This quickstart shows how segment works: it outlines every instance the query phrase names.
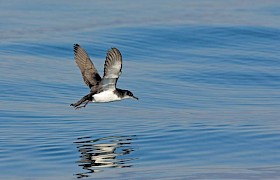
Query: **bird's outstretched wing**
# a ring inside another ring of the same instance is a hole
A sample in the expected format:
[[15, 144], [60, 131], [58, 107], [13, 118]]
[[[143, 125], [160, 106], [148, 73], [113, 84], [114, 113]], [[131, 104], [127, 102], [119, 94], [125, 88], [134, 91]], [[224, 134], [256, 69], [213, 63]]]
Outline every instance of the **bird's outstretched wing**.
[[120, 52], [117, 48], [111, 48], [107, 53], [107, 54], [104, 66], [104, 75], [102, 81], [102, 88], [105, 89], [114, 89], [116, 88], [116, 84], [118, 79], [121, 74], [122, 64], [122, 56]]
[[74, 44], [74, 50], [75, 60], [82, 74], [85, 84], [90, 88], [91, 88], [94, 86], [95, 86], [101, 82], [101, 78], [97, 70], [94, 66], [94, 64], [93, 64], [85, 50], [79, 45], [78, 44]]

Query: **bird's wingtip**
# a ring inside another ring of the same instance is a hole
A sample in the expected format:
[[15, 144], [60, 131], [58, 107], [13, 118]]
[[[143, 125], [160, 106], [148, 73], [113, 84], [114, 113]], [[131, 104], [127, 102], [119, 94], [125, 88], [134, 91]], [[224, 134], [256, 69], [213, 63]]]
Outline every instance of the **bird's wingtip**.
[[75, 55], [76, 54], [78, 49], [80, 46], [79, 44], [74, 44], [73, 47]]

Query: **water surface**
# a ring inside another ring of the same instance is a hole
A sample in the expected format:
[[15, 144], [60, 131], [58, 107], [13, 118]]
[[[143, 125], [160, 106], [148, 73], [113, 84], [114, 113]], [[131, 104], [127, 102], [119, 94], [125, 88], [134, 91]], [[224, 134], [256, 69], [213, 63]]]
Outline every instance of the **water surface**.
[[[279, 120], [280, 114], [280, 50], [279, 2], [275, 1], [261, 2], [217, 1], [213, 2], [197, 1], [179, 1], [131, 2], [100, 1], [88, 2], [64, 1], [39, 3], [35, 1], [10, 1], [1, 6], [0, 51], [0, 89], [1, 93], [0, 118], [0, 179], [6, 179], [121, 179], [280, 179], [280, 130]], [[113, 46], [119, 48], [123, 56], [123, 72], [118, 82], [118, 87], [131, 90], [141, 100], [137, 101], [131, 100], [101, 104], [89, 104], [85, 109], [75, 110], [69, 105], [89, 92], [84, 84], [78, 68], [74, 62], [72, 45], [78, 42], [88, 53], [102, 76], [106, 51]]]

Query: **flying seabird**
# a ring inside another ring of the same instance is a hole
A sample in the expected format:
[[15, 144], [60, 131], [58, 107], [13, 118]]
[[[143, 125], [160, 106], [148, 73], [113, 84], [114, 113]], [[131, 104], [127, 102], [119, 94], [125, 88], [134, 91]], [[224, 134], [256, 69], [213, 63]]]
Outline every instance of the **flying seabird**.
[[138, 98], [134, 96], [132, 92], [128, 90], [123, 90], [115, 87], [118, 79], [121, 74], [122, 64], [122, 56], [120, 52], [117, 48], [112, 48], [108, 50], [104, 66], [104, 74], [102, 79], [97, 70], [84, 49], [78, 44], [74, 44], [74, 49], [75, 61], [79, 68], [81, 72], [83, 79], [85, 83], [90, 89], [90, 93], [86, 95], [78, 101], [69, 106], [73, 106], [77, 109], [82, 107], [86, 107], [89, 102], [109, 102], [121, 100], [129, 98], [138, 99]]

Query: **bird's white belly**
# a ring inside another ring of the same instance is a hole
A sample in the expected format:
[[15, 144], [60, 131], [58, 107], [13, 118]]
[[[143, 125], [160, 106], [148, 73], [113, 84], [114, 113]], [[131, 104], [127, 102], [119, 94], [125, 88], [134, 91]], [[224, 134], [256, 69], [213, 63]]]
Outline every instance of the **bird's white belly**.
[[93, 95], [93, 101], [91, 102], [109, 102], [113, 101], [122, 100], [112, 91], [106, 91], [96, 94]]

